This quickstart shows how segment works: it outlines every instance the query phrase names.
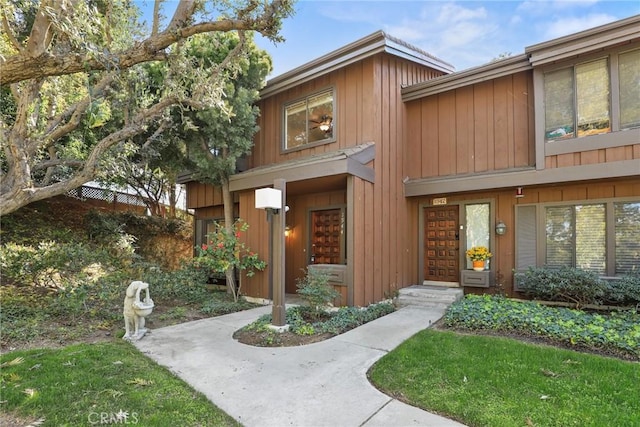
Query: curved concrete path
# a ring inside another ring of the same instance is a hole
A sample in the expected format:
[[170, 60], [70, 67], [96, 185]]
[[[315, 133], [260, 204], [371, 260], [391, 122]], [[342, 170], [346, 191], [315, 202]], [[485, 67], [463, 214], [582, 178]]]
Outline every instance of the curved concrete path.
[[236, 330], [272, 310], [267, 306], [242, 312], [156, 329], [135, 344], [146, 355], [172, 371], [244, 426], [342, 426], [349, 427], [368, 426], [418, 426], [459, 427], [463, 425], [437, 415], [429, 413], [398, 401], [378, 391], [367, 380], [366, 371], [381, 357], [418, 331], [428, 327], [443, 315], [444, 308], [432, 308], [404, 307], [391, 314], [326, 341], [298, 347], [258, 348], [239, 343], [231, 337]]

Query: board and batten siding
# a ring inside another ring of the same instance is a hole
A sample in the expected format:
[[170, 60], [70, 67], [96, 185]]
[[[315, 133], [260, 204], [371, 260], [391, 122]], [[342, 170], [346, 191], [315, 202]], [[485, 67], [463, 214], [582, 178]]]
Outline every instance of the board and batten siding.
[[[405, 106], [401, 99], [400, 87], [436, 77], [442, 73], [387, 54], [378, 54], [281, 93], [276, 94], [260, 101], [261, 116], [259, 120], [260, 131], [256, 136], [250, 163], [252, 167], [268, 165], [350, 147], [367, 142], [375, 142], [375, 158], [370, 165], [375, 170], [375, 184], [352, 176], [348, 177], [345, 191], [337, 192], [286, 195], [290, 208], [288, 222], [294, 229], [287, 241], [286, 292], [295, 291], [295, 280], [306, 266], [308, 253], [308, 209], [336, 205], [336, 195], [344, 203], [351, 203], [351, 212], [347, 210], [347, 221], [352, 227], [347, 244], [347, 262], [352, 273], [349, 277], [353, 284], [349, 296], [344, 288], [339, 289], [343, 294], [343, 303], [361, 306], [390, 297], [398, 288], [413, 284], [408, 256], [410, 248], [406, 239], [402, 238], [408, 231], [408, 205], [403, 195], [404, 151], [402, 144], [406, 131]], [[284, 104], [332, 86], [335, 90], [336, 142], [286, 152], [282, 151], [283, 108]], [[248, 292], [252, 295], [264, 297], [268, 296], [268, 281], [260, 279], [261, 274], [246, 281]], [[240, 202], [240, 216], [247, 219], [256, 219], [252, 203], [242, 192]], [[266, 225], [262, 219], [259, 226], [262, 230]]]
[[452, 175], [470, 174], [534, 166], [535, 162], [534, 116], [533, 97], [533, 80], [531, 71], [524, 71], [491, 80], [466, 86], [407, 102], [407, 144], [406, 159], [408, 175], [413, 178], [420, 177], [425, 178]]
[[[628, 160], [635, 160], [640, 159], [640, 144], [633, 144], [622, 146], [605, 148], [594, 150], [560, 154], [556, 155], [549, 155], [545, 157], [545, 168], [556, 168], [586, 165], [600, 163], [605, 163]], [[636, 130], [631, 130], [627, 132], [637, 132], [640, 140], [640, 131]], [[615, 168], [615, 165], [610, 166]]]

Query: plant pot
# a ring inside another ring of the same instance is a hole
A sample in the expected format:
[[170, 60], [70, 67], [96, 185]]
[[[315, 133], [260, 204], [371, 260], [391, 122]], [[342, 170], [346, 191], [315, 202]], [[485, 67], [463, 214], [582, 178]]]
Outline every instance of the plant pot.
[[473, 260], [472, 262], [473, 270], [476, 271], [483, 271], [485, 268], [485, 261], [481, 260]]

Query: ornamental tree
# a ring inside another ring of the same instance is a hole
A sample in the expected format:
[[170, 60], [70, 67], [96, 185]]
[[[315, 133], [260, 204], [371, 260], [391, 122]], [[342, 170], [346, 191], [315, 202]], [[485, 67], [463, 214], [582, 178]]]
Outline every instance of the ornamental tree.
[[[172, 19], [161, 20], [162, 0], [156, 0], [151, 28], [142, 25], [140, 12], [132, 1], [115, 2], [103, 0], [0, 0], [2, 28], [0, 35], [0, 126], [2, 149], [0, 156], [0, 214], [9, 213], [31, 202], [62, 194], [100, 176], [107, 165], [126, 160], [142, 144], [152, 144], [155, 136], [174, 125], [169, 111], [174, 107], [198, 109], [224, 108], [221, 98], [224, 92], [222, 82], [243, 56], [245, 46], [241, 43], [211, 68], [196, 66], [185, 55], [181, 43], [199, 33], [237, 32], [241, 37], [246, 32], [256, 31], [275, 42], [282, 41], [278, 33], [283, 19], [292, 13], [292, 0], [178, 0]], [[149, 74], [142, 64], [167, 63], [170, 70], [160, 90], [151, 93], [147, 84]], [[140, 135], [147, 136], [143, 142], [134, 140]]]
[[[259, 258], [258, 254], [252, 251], [240, 240], [241, 234], [248, 229], [248, 224], [239, 219], [229, 228], [215, 222], [215, 231], [207, 235], [207, 243], [203, 244], [197, 248], [197, 255], [194, 259], [194, 265], [199, 268], [204, 268], [208, 270], [210, 274], [219, 275], [226, 275], [229, 270], [233, 270], [244, 271], [249, 278], [254, 275], [256, 270], [263, 271], [267, 264]], [[232, 292], [236, 303], [240, 294], [240, 286], [226, 286]]]

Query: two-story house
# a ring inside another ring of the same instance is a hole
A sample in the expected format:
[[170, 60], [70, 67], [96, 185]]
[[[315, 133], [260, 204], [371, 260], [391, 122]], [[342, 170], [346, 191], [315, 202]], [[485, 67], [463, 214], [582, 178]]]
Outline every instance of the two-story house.
[[[397, 289], [416, 284], [464, 287], [469, 292], [498, 284], [511, 296], [517, 293], [517, 272], [532, 266], [577, 266], [609, 277], [640, 270], [640, 15], [526, 48], [525, 53], [459, 72], [441, 60], [380, 31], [269, 81], [260, 96], [261, 119], [248, 169], [231, 177], [238, 216], [251, 224], [245, 242], [265, 257], [269, 250], [268, 226], [263, 211], [254, 208], [255, 189], [272, 185], [276, 178], [286, 179], [286, 292], [295, 293], [297, 280], [312, 263], [330, 270], [333, 284], [341, 291], [343, 304], [362, 306], [392, 296]], [[196, 211], [196, 244], [203, 241], [209, 222], [223, 217], [219, 191], [198, 182], [187, 182], [188, 206]], [[243, 279], [243, 292], [252, 297], [270, 299], [268, 271]], [[465, 250], [478, 245], [488, 246], [494, 254], [481, 273], [472, 271]]]

